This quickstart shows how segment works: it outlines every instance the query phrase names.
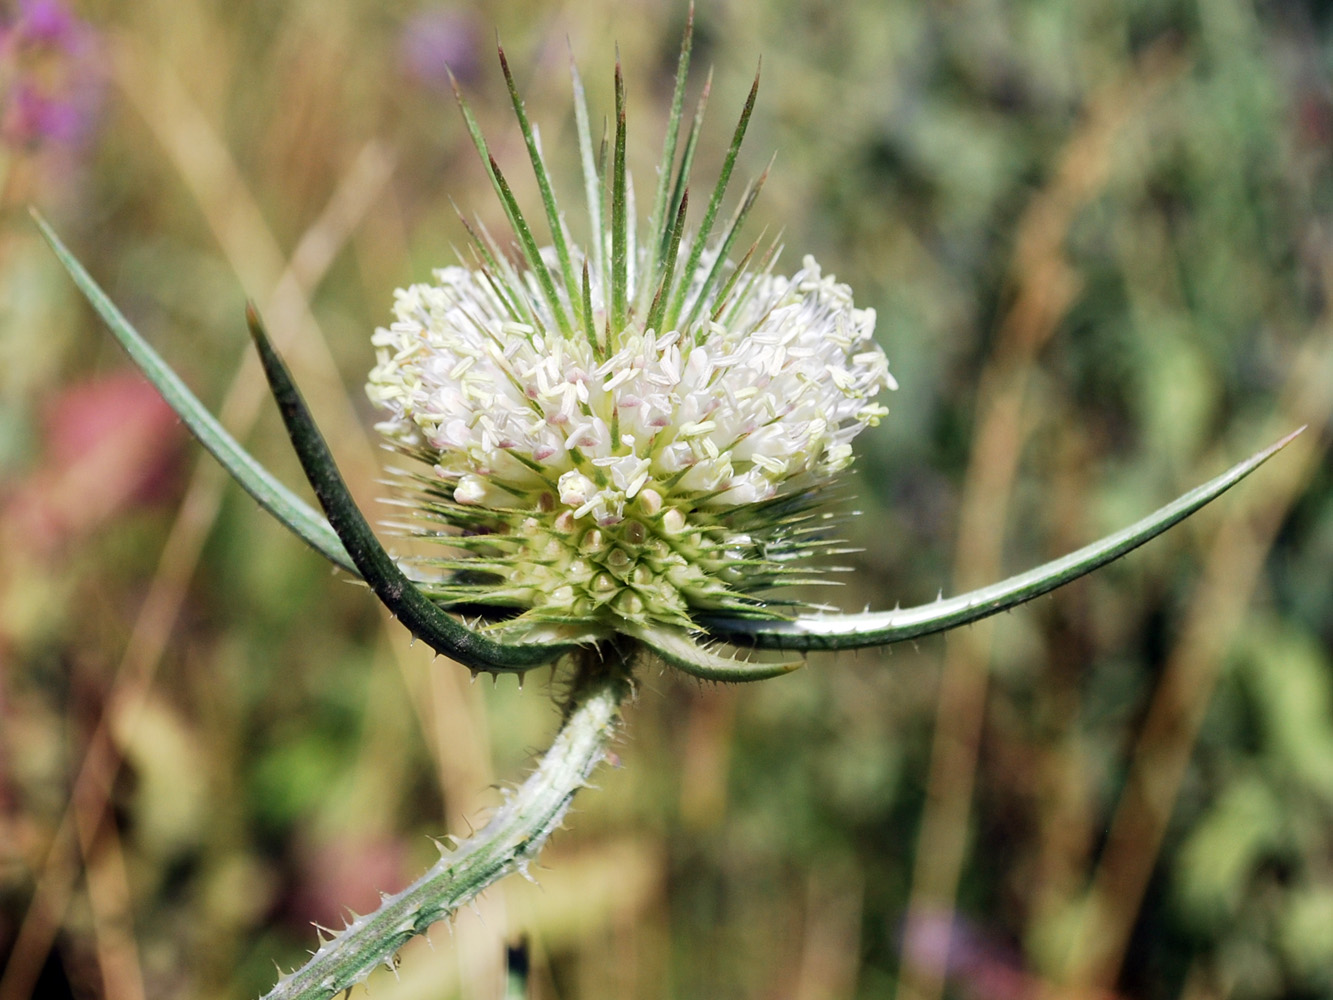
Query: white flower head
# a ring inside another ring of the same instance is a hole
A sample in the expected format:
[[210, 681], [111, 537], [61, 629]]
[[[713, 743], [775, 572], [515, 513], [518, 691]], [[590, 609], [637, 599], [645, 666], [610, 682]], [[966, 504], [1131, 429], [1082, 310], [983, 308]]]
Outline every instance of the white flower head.
[[728, 254], [763, 179], [749, 186], [731, 220], [714, 239], [715, 218], [754, 102], [752, 89], [718, 182], [697, 230], [687, 233], [689, 141], [679, 166], [675, 155], [689, 45], [687, 32], [655, 206], [646, 239], [635, 239], [625, 161], [624, 89], [616, 66], [617, 132], [608, 176], [594, 167], [581, 82], [573, 76], [593, 236], [586, 251], [569, 238], [542, 157], [502, 53], [502, 63], [543, 197], [553, 244], [540, 249], [462, 99], [463, 114], [519, 239], [522, 262], [515, 265], [488, 234], [475, 235], [476, 265], [449, 267], [396, 294], [393, 322], [373, 335], [378, 361], [369, 378], [368, 396], [389, 414], [378, 427], [398, 448], [428, 464], [431, 472], [414, 478], [415, 499], [430, 527], [460, 554], [435, 561], [444, 576], [422, 588], [446, 604], [486, 606], [503, 613], [495, 628], [527, 641], [594, 641], [647, 629], [693, 631], [702, 615], [781, 616], [782, 606], [764, 598], [769, 589], [795, 580], [792, 560], [823, 548], [813, 529], [817, 492], [852, 460], [851, 438], [888, 412], [875, 397], [895, 384], [873, 335], [875, 311], [855, 308], [851, 292], [808, 256], [790, 277], [774, 273], [775, 250], [753, 264], [754, 247], [736, 264]]

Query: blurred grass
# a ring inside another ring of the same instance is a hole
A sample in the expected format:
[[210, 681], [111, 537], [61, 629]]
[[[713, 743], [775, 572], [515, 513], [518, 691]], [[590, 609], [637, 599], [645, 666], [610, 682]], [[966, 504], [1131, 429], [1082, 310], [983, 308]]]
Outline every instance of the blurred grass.
[[[1024, 568], [1126, 523], [1302, 421], [1315, 426], [1292, 450], [1216, 506], [1121, 564], [983, 628], [878, 654], [815, 659], [807, 671], [748, 689], [703, 688], [667, 674], [645, 676], [621, 752], [545, 856], [539, 891], [517, 879], [371, 984], [376, 997], [497, 996], [505, 939], [531, 936], [537, 997], [702, 997], [1062, 996], [1312, 998], [1333, 993], [1333, 790], [1326, 751], [1333, 746], [1333, 496], [1326, 450], [1333, 391], [1330, 21], [1315, 2], [767, 2], [700, 5], [698, 64], [716, 68], [701, 174], [716, 164], [760, 54], [764, 83], [742, 166], [755, 173], [778, 152], [756, 219], [784, 237], [787, 265], [809, 251], [874, 308], [900, 389], [885, 424], [860, 438], [851, 536], [866, 549], [837, 597], [845, 608], [925, 600], [981, 574]], [[379, 467], [361, 384], [394, 287], [424, 278], [466, 239], [450, 202], [500, 228], [492, 197], [433, 61], [406, 39], [438, 39], [512, 176], [523, 156], [490, 48], [498, 28], [570, 200], [576, 198], [566, 35], [600, 115], [608, 110], [613, 43], [625, 62], [640, 186], [652, 171], [684, 9], [680, 4], [463, 5], [102, 0], [76, 9], [96, 31], [101, 100], [93, 133], [81, 143], [6, 147], [0, 244], [0, 954], [24, 932], [38, 996], [253, 997], [313, 943], [312, 929], [413, 876], [434, 852], [427, 836], [466, 831], [555, 725], [546, 676], [493, 689], [428, 656], [216, 474], [135, 384], [108, 392], [126, 365], [40, 245], [24, 207], [37, 203], [137, 324], [288, 482], [300, 478], [245, 348], [240, 306], [248, 295], [264, 306], [361, 499], [373, 503]], [[42, 949], [38, 885], [59, 914]], [[113, 781], [85, 768], [123, 758]]]

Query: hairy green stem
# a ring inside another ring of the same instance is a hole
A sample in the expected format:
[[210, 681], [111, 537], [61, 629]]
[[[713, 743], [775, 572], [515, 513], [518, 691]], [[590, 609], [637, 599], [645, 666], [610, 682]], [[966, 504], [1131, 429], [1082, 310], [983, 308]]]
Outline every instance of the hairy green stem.
[[480, 831], [447, 853], [420, 879], [398, 894], [385, 896], [379, 910], [355, 918], [344, 930], [324, 942], [308, 963], [281, 980], [262, 1000], [327, 1000], [365, 979], [378, 964], [391, 967], [397, 953], [406, 942], [448, 916], [506, 874], [524, 870], [563, 819], [574, 796], [603, 757], [617, 729], [620, 705], [630, 693], [628, 649], [603, 647], [581, 651], [565, 719], [553, 743], [533, 773], [505, 801]]

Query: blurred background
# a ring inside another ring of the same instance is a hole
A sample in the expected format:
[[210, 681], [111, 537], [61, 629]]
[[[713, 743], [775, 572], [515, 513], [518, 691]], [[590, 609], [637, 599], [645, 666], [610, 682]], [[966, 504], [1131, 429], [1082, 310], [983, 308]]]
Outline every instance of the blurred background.
[[[777, 155], [752, 228], [782, 233], [787, 268], [810, 252], [872, 308], [900, 388], [883, 425], [859, 438], [845, 533], [862, 550], [833, 600], [851, 610], [922, 602], [1033, 566], [1125, 525], [1303, 423], [1312, 426], [1293, 446], [1214, 506], [1122, 562], [993, 622], [880, 652], [813, 657], [806, 671], [751, 687], [704, 686], [667, 671], [645, 673], [620, 747], [544, 854], [536, 886], [511, 878], [368, 984], [378, 1000], [497, 997], [505, 943], [527, 936], [536, 998], [1312, 998], [1333, 995], [1333, 478], [1326, 455], [1333, 402], [1333, 16], [1317, 0], [762, 0], [700, 0], [691, 98], [715, 71], [697, 176], [713, 176], [760, 56], [764, 77], [740, 172], [753, 176]], [[452, 67], [511, 177], [526, 169], [492, 47], [502, 37], [577, 228], [580, 190], [566, 65], [572, 48], [598, 118], [609, 112], [615, 46], [626, 66], [631, 158], [644, 187], [661, 144], [684, 2], [442, 3], [395, 0], [24, 0], [3, 6], [0, 61], [0, 999], [256, 997], [316, 944], [311, 921], [332, 926], [418, 875], [436, 855], [429, 836], [468, 833], [552, 735], [561, 683], [545, 672], [492, 687], [422, 649], [224, 478], [130, 366], [39, 239], [26, 210], [35, 204], [197, 394], [288, 483], [302, 482], [244, 336], [243, 301], [259, 302], [362, 502], [374, 509], [383, 468], [362, 386], [395, 287], [426, 278], [467, 240], [453, 205], [501, 230], [501, 218], [447, 87]]]

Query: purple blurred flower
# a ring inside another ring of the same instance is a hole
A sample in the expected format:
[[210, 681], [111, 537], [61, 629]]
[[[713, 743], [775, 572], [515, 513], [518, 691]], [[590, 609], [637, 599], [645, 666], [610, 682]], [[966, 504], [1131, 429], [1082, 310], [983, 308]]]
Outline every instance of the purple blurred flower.
[[19, 0], [12, 18], [0, 23], [0, 138], [12, 146], [33, 146], [46, 142], [66, 146], [79, 146], [90, 134], [101, 107], [103, 80], [98, 35], [90, 25], [76, 17], [62, 0]]
[[76, 143], [84, 133], [83, 117], [75, 106], [68, 102], [53, 99], [41, 93], [28, 84], [20, 83], [7, 97], [3, 120], [0, 126], [5, 137], [16, 144], [30, 144], [42, 139], [63, 143]]
[[405, 23], [400, 34], [400, 53], [406, 73], [418, 83], [433, 89], [449, 89], [449, 71], [463, 83], [474, 77], [478, 69], [479, 31], [475, 18], [469, 12], [447, 7], [436, 7], [419, 12]]
[[18, 7], [19, 13], [13, 29], [22, 35], [25, 41], [35, 44], [43, 44], [59, 48], [67, 48], [84, 27], [59, 0], [20, 0]]
[[1040, 995], [1039, 984], [1024, 972], [1018, 954], [988, 938], [980, 930], [947, 912], [921, 914], [908, 922], [905, 956], [917, 966], [943, 971], [945, 977], [959, 986], [965, 995], [992, 1000], [1023, 1000]]

